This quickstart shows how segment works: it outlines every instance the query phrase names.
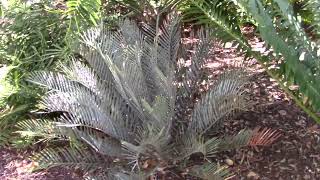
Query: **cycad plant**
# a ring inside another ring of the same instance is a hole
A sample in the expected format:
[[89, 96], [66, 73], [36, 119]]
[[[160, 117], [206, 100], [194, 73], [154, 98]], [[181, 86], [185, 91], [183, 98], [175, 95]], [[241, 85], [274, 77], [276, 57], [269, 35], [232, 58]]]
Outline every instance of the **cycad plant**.
[[235, 135], [219, 137], [208, 136], [208, 132], [213, 129], [217, 129], [220, 123], [235, 112], [246, 108], [246, 104], [243, 93], [243, 87], [247, 79], [241, 70], [229, 71], [223, 74], [206, 93], [199, 93], [199, 88], [210, 48], [209, 32], [203, 29], [198, 32], [199, 42], [195, 46], [191, 58], [191, 65], [187, 67], [182, 63], [183, 50], [180, 46], [180, 39], [179, 18], [172, 18], [175, 14], [162, 24], [152, 27], [145, 25], [142, 32], [134, 22], [128, 20], [120, 21], [118, 31], [110, 31], [101, 27], [92, 29], [83, 35], [80, 51], [83, 56], [64, 69], [64, 73], [52, 72], [34, 72], [28, 80], [50, 89], [41, 102], [41, 107], [48, 113], [54, 112], [60, 115], [54, 121], [44, 120], [29, 120], [20, 123], [21, 133], [30, 133], [27, 135], [41, 136], [47, 139], [65, 140], [70, 138], [79, 140], [85, 144], [76, 148], [66, 147], [59, 149], [44, 149], [34, 157], [42, 169], [57, 166], [79, 167], [89, 174], [91, 179], [141, 179], [163, 177], [167, 177], [170, 172], [181, 172], [171, 176], [189, 175], [204, 179], [225, 179], [231, 175], [224, 166], [214, 163], [214, 157], [217, 152], [249, 145], [267, 144], [275, 139], [278, 135], [273, 131], [243, 130]]

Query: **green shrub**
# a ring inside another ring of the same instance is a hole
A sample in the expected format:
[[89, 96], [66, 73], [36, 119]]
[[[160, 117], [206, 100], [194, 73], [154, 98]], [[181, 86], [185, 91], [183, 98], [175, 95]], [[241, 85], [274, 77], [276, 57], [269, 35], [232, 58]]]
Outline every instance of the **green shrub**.
[[[16, 88], [2, 102], [5, 107], [2, 113], [6, 118], [2, 122], [6, 124], [0, 130], [6, 133], [7, 137], [12, 137], [11, 133], [15, 131], [14, 124], [21, 119], [25, 119], [30, 111], [34, 109], [38, 99], [43, 93], [41, 89], [25, 81], [25, 78], [30, 72], [40, 70], [53, 70], [59, 68], [62, 62], [68, 62], [74, 54], [73, 51], [74, 45], [78, 39], [79, 32], [93, 26], [100, 17], [99, 0], [93, 0], [91, 1], [69, 1], [61, 6], [57, 6], [51, 1], [41, 1], [38, 3], [26, 4], [26, 2], [12, 2], [4, 11], [0, 26], [0, 59], [1, 63], [12, 67], [8, 73], [5, 80], [6, 85]], [[13, 109], [23, 107], [23, 110], [15, 111]], [[63, 9], [64, 5], [69, 9]]]
[[[246, 58], [254, 58], [258, 60], [272, 78], [276, 79], [283, 90], [292, 97], [297, 104], [313, 118], [320, 123], [320, 117], [316, 114], [320, 109], [320, 82], [319, 75], [320, 71], [319, 54], [319, 42], [317, 38], [313, 38], [305, 32], [305, 28], [302, 27], [302, 23], [300, 15], [295, 13], [291, 4], [286, 0], [274, 0], [270, 1], [258, 0], [247, 0], [225, 1], [190, 0], [189, 2], [194, 5], [189, 11], [189, 15], [195, 17], [200, 21], [215, 29], [214, 35], [225, 42], [233, 42], [241, 52], [245, 53]], [[254, 52], [251, 46], [240, 30], [238, 17], [235, 17], [224, 8], [223, 3], [233, 3], [254, 21], [258, 31], [258, 36], [262, 38], [266, 43], [264, 52]], [[311, 23], [311, 27], [313, 27], [313, 34], [318, 34], [318, 17], [320, 13], [317, 2], [310, 0], [305, 8], [311, 12], [314, 18]], [[298, 87], [297, 91], [290, 87]], [[277, 68], [272, 68], [275, 64]]]

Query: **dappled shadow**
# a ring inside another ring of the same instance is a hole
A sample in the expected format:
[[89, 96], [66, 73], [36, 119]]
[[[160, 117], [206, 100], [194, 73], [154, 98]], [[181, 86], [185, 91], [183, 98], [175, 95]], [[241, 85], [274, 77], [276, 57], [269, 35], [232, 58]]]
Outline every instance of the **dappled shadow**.
[[[246, 91], [251, 106], [244, 112], [224, 123], [223, 132], [229, 134], [234, 134], [238, 132], [242, 129], [253, 129], [256, 127], [267, 127], [279, 130], [284, 135], [271, 146], [267, 147], [247, 148], [221, 153], [217, 157], [222, 164], [226, 164], [226, 160], [232, 160], [232, 165], [230, 166], [236, 174], [235, 179], [320, 179], [320, 154], [320, 127], [299, 108], [295, 104], [279, 87], [276, 81], [268, 76], [257, 62], [253, 60], [246, 64], [245, 70], [249, 73], [250, 85], [247, 86]], [[243, 60], [242, 56], [236, 53], [237, 51], [231, 48], [224, 48], [215, 46], [212, 51], [213, 61], [207, 65], [210, 71], [210, 77], [214, 79], [215, 76], [230, 68], [235, 68], [234, 64], [237, 64]], [[255, 45], [260, 46], [257, 41]]]

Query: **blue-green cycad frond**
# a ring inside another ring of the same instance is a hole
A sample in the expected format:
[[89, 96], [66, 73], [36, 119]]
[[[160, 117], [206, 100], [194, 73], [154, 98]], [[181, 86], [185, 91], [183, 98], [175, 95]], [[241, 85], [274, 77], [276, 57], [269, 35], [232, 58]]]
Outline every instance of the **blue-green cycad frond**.
[[76, 166], [81, 168], [87, 171], [92, 172], [97, 171], [101, 168], [108, 168], [111, 163], [108, 164], [104, 162], [109, 161], [100, 157], [92, 151], [75, 148], [69, 149], [71, 148], [65, 149], [60, 148], [62, 149], [46, 149], [42, 151], [37, 155], [32, 158], [40, 163], [40, 168], [48, 168], [58, 166], [66, 166], [71, 168]]
[[189, 127], [188, 132], [203, 134], [213, 126], [214, 126], [225, 117], [229, 115], [238, 110], [243, 110], [247, 105], [243, 95], [242, 88], [246, 81], [245, 75], [239, 71], [233, 71], [222, 74], [211, 90], [196, 103], [193, 111], [191, 117], [191, 121]]
[[224, 166], [220, 166], [215, 164], [210, 163], [206, 163], [206, 164], [196, 166], [192, 167], [192, 168], [189, 173], [190, 174], [196, 177], [207, 180], [214, 180], [227, 179], [231, 177], [228, 168]]

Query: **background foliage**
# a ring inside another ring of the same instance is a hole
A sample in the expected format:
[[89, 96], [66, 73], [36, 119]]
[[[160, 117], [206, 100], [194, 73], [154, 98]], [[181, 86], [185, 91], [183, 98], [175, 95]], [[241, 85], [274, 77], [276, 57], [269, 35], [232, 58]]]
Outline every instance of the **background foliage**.
[[[2, 17], [0, 25], [1, 40], [0, 47], [0, 54], [1, 64], [12, 67], [5, 77], [5, 87], [8, 91], [10, 86], [16, 89], [2, 101], [3, 113], [5, 115], [0, 122], [2, 129], [0, 133], [7, 137], [13, 132], [15, 123], [21, 119], [30, 118], [29, 112], [35, 108], [38, 97], [42, 96], [42, 91], [29, 83], [25, 82], [25, 77], [32, 71], [49, 69], [54, 70], [61, 66], [61, 63], [67, 63], [74, 54], [73, 51], [78, 38], [79, 32], [97, 24], [100, 18], [100, 1], [96, 0], [86, 1], [69, 1], [65, 3], [57, 1], [47, 1], [43, 0], [38, 2], [26, 1], [6, 1], [8, 6], [2, 6]], [[21, 140], [8, 140], [14, 143]], [[19, 111], [9, 110], [11, 109], [19, 109]], [[23, 146], [24, 141], [21, 141]]]
[[[197, 17], [198, 22], [207, 24], [216, 30], [214, 35], [225, 42], [232, 41], [238, 46], [239, 51], [245, 53], [247, 58], [255, 58], [263, 65], [270, 76], [278, 81], [280, 85], [296, 102], [296, 103], [319, 123], [319, 116], [315, 113], [319, 112], [320, 89], [319, 84], [319, 58], [318, 49], [319, 45], [317, 39], [312, 36], [317, 34], [317, 28], [318, 24], [316, 18], [319, 14], [319, 10], [311, 7], [317, 7], [316, 1], [300, 2], [295, 2], [295, 6], [302, 2], [304, 9], [297, 7], [294, 9], [292, 4], [288, 1], [280, 1], [274, 0], [272, 1], [252, 0], [219, 1], [193, 0], [188, 2], [193, 5], [187, 11], [187, 18], [193, 21], [188, 16]], [[245, 14], [257, 28], [257, 35], [263, 39], [266, 48], [264, 52], [253, 52], [250, 44], [241, 31], [239, 16], [233, 16], [234, 9], [222, 8], [229, 6], [234, 7]], [[312, 14], [313, 20], [309, 20], [309, 28], [304, 28], [302, 19], [300, 13], [305, 10]], [[310, 32], [310, 28], [312, 28], [311, 35], [306, 32]], [[298, 89], [293, 90], [293, 86], [298, 87]]]

